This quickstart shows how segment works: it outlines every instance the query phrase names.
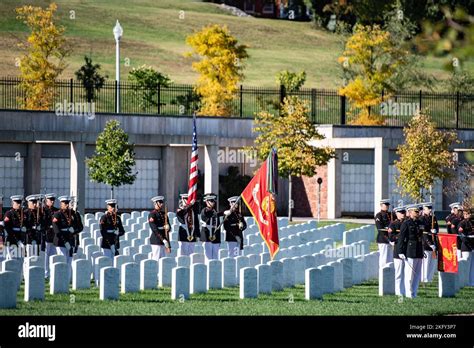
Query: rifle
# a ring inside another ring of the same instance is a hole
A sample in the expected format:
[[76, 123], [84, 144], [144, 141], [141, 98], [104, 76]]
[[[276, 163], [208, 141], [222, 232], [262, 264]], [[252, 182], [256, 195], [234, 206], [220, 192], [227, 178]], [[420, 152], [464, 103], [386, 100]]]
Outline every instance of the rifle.
[[42, 228], [40, 220], [40, 218], [43, 214], [42, 213], [42, 196], [43, 195], [39, 194], [37, 202], [35, 221], [34, 220], [35, 228], [35, 235], [33, 239], [32, 244], [32, 246], [34, 241], [35, 245], [35, 250], [38, 246], [36, 240], [40, 239], [39, 240], [40, 242], [40, 246], [41, 248], [42, 240]]
[[[114, 230], [117, 230], [117, 223], [118, 207], [118, 203], [116, 203], [113, 212], [113, 217], [112, 215]], [[119, 236], [117, 235], [115, 236], [117, 237], [114, 244], [115, 254], [115, 256], [119, 254], [118, 252], [119, 246]]]
[[[41, 214], [43, 217], [43, 221], [45, 224], [45, 226], [41, 226], [43, 227], [40, 234], [41, 246], [41, 251], [45, 251], [46, 249], [46, 235], [48, 226], [46, 226], [46, 221], [47, 222], [45, 215], [46, 199], [46, 190], [45, 188], [43, 197], [41, 201]], [[41, 194], [40, 197], [41, 199]]]
[[26, 228], [27, 227], [23, 226], [24, 220], [24, 211], [26, 208], [26, 201], [23, 197], [20, 208], [20, 240], [23, 244], [23, 237], [24, 239], [26, 244], [28, 244], [28, 235], [26, 232]]
[[165, 246], [165, 250], [168, 254], [171, 253], [171, 246], [169, 238], [169, 230], [167, 231], [165, 227], [167, 224], [169, 227], [168, 218], [168, 210], [166, 202], [165, 204], [164, 202], [165, 206], [165, 217], [164, 224], [165, 238], [168, 242], [169, 243], [169, 247], [167, 249]]
[[[74, 223], [76, 223], [77, 214], [78, 201], [77, 197], [73, 196], [72, 199], [73, 205], [72, 210], [74, 213]], [[73, 235], [74, 241], [74, 247], [72, 248], [73, 252], [73, 253], [77, 253], [77, 252], [79, 245], [79, 233], [77, 233]]]

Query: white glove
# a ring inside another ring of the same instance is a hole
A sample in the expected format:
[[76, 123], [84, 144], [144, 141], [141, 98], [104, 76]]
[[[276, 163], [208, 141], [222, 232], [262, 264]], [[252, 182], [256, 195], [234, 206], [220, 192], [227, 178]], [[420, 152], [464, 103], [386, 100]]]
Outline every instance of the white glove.
[[19, 241], [18, 242], [17, 244], [19, 248], [23, 248], [24, 246], [23, 242]]
[[117, 229], [116, 231], [115, 229], [114, 234], [118, 236], [119, 235], [119, 231]]
[[115, 249], [116, 251], [115, 246], [116, 245], [111, 245], [110, 248], [111, 251], [113, 256], [115, 255]]
[[165, 248], [169, 249], [170, 248], [169, 244], [167, 240], [162, 241], [164, 242], [164, 244]]
[[402, 260], [405, 260], [406, 258], [407, 257], [403, 254], [399, 254], [399, 258]]
[[69, 230], [70, 233], [74, 233], [75, 231], [73, 227], [70, 227]]
[[224, 215], [227, 216], [231, 214], [230, 210], [226, 210], [225, 212], [224, 210]]
[[26, 227], [24, 226], [22, 227], [21, 228], [21, 232], [26, 232]]
[[240, 222], [238, 224], [239, 229], [241, 229], [242, 230], [244, 225], [242, 224], [244, 223]]
[[164, 227], [165, 231], [169, 231], [170, 230], [170, 226], [171, 225], [168, 224], [164, 225]]
[[432, 234], [436, 234], [437, 232], [437, 230], [436, 229], [432, 229], [431, 232]]
[[430, 245], [431, 249], [434, 251], [436, 251], [436, 246], [434, 245]]
[[66, 250], [69, 251], [71, 248], [70, 243], [68, 242], [66, 242], [65, 245]]
[[395, 245], [395, 242], [389, 242], [390, 245], [393, 246]]

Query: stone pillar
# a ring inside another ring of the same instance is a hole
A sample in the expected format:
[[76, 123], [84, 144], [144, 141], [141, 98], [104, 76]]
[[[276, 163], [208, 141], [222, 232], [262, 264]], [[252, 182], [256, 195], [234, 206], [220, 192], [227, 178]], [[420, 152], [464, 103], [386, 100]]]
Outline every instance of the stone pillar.
[[[205, 184], [204, 193], [208, 193], [212, 192], [218, 195], [219, 193], [219, 173], [218, 152], [219, 148], [218, 145], [205, 145], [205, 151], [204, 162]], [[218, 207], [218, 203], [216, 206]]]
[[[27, 145], [27, 155], [25, 159], [24, 172], [24, 186], [25, 190], [24, 194], [27, 195], [40, 193], [41, 189], [41, 144], [35, 143], [31, 143]], [[17, 193], [20, 194], [21, 192]]]
[[389, 170], [389, 149], [383, 146], [383, 140], [381, 139], [380, 143], [375, 146], [374, 153], [374, 212], [378, 212], [380, 210], [380, 206], [379, 201], [382, 199], [389, 198], [388, 196], [389, 192], [388, 188]]
[[157, 194], [164, 195], [166, 200], [167, 205], [169, 212], [174, 211], [178, 208], [177, 203], [179, 198], [179, 194], [188, 192], [189, 170], [189, 163], [190, 159], [188, 153], [190, 148], [181, 146], [164, 146], [162, 153], [162, 160], [160, 164], [159, 185], [159, 192], [154, 193], [150, 193], [150, 198]]
[[341, 150], [336, 150], [336, 154], [337, 158], [332, 159], [328, 162], [327, 169], [327, 179], [326, 183], [327, 187], [327, 218], [332, 219], [337, 218], [341, 216], [341, 154], [342, 154]]
[[85, 202], [85, 182], [86, 178], [85, 149], [86, 145], [85, 142], [71, 142], [70, 165], [70, 194], [77, 197], [79, 203], [78, 206], [78, 211], [82, 214], [84, 214]]

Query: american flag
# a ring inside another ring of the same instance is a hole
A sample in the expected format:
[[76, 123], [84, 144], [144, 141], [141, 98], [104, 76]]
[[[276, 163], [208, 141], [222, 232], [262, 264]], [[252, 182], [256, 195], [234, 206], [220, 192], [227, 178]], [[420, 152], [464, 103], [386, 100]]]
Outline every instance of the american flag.
[[190, 163], [188, 194], [187, 205], [192, 204], [196, 201], [197, 197], [198, 173], [198, 146], [197, 141], [196, 120], [196, 116], [194, 113], [193, 118], [193, 138], [192, 151]]

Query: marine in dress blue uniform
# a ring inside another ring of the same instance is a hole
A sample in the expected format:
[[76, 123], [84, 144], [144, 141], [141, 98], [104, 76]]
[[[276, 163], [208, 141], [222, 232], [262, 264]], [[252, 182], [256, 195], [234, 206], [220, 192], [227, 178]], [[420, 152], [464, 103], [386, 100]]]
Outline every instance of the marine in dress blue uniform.
[[424, 256], [423, 249], [423, 234], [424, 226], [420, 223], [419, 216], [419, 205], [409, 205], [407, 209], [409, 216], [401, 225], [399, 240], [399, 255], [400, 259], [405, 260], [405, 286], [406, 296], [410, 298], [416, 297], [418, 288], [421, 278], [422, 261]]
[[180, 255], [191, 255], [194, 251], [195, 244], [200, 236], [199, 212], [197, 210], [197, 204], [187, 204], [188, 194], [186, 193], [180, 195], [179, 204], [176, 214], [177, 219], [179, 224], [178, 233], [178, 239], [180, 246]]
[[150, 212], [148, 216], [148, 220], [151, 231], [150, 239], [150, 243], [152, 248], [152, 258], [158, 261], [159, 259], [164, 257], [171, 252], [171, 246], [169, 236], [170, 227], [169, 223], [168, 218], [163, 210], [164, 206], [164, 196], [156, 196], [150, 199], [154, 205], [154, 209]]

